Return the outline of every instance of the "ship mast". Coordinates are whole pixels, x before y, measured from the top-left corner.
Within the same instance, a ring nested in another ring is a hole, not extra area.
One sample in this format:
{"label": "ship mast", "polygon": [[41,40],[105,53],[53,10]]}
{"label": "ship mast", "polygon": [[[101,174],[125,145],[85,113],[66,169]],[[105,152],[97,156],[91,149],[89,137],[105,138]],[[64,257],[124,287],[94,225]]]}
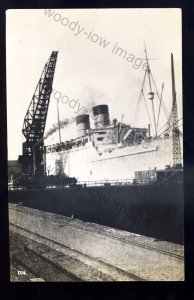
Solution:
{"label": "ship mast", "polygon": [[149,94],[150,97],[148,98],[151,100],[152,106],[152,110],[154,122],[155,134],[157,138],[157,131],[156,118],[155,114],[154,101],[154,92],[152,91],[151,76],[151,72],[148,60],[147,51],[146,46],[144,41],[145,48],[144,52],[145,50],[146,61],[147,67],[147,71],[149,83],[149,90],[150,90],[148,94]]}
{"label": "ship mast", "polygon": [[[168,123],[169,120],[170,122],[171,116],[170,117],[167,109],[163,100],[163,96],[164,84],[162,84],[162,87],[161,92],[160,94],[155,81],[155,80],[151,71],[148,57],[145,42],[144,43],[144,47],[145,45],[144,51],[145,53],[146,67],[144,75],[140,94],[138,99],[137,106],[135,112],[133,123],[135,123],[135,119],[137,114],[139,105],[140,105],[140,101],[143,99],[149,120],[150,125],[148,126],[149,128],[148,130],[150,131],[150,126],[152,130],[152,135],[156,137],[161,136],[162,133],[160,132],[164,126],[166,126],[167,122],[162,128],[159,128],[159,120],[161,113],[162,109],[166,117]],[[147,77],[148,77],[148,90],[149,100],[151,100],[151,107],[149,110],[144,92],[144,88]],[[156,95],[155,100],[156,98],[159,102],[159,107],[157,113],[157,117],[156,114],[154,104],[154,96]],[[154,116],[151,118],[152,114]],[[151,110],[151,112],[148,111]]]}

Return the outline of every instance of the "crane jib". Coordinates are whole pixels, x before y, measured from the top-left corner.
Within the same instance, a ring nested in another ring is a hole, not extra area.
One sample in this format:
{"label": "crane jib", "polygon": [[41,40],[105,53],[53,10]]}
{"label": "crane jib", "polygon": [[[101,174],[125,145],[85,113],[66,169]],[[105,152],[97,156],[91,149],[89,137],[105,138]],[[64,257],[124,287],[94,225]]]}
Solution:
{"label": "crane jib", "polygon": [[23,144],[23,155],[22,159],[23,169],[23,173],[32,175],[39,174],[41,175],[44,174],[44,133],[51,93],[52,93],[52,87],[54,76],[58,52],[57,51],[53,51],[47,63],[46,63],[40,78],[37,85],[33,96],[24,119],[22,132],[26,140]]}

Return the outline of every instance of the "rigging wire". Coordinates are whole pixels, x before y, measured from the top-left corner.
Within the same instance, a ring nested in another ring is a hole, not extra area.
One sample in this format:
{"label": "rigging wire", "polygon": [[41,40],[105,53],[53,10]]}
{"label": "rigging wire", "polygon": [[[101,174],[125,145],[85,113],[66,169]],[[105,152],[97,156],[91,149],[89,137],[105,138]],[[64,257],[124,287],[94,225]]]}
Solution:
{"label": "rigging wire", "polygon": [[158,132],[160,132],[167,124],[168,126],[168,122],[169,122],[168,120],[159,130]]}
{"label": "rigging wire", "polygon": [[[166,107],[166,104],[165,106],[163,99],[162,101],[162,108],[163,108],[167,121],[169,118],[169,113]],[[156,94],[158,97],[159,100],[160,98],[160,97],[156,83],[152,74],[151,72],[150,76],[151,74],[152,81],[153,81],[156,92]]]}
{"label": "rigging wire", "polygon": [[[161,100],[160,97],[156,83],[152,73],[151,72],[151,77],[154,84],[154,85],[156,92],[157,95],[159,100]],[[162,99],[162,106],[167,119],[168,119],[169,115],[169,113],[166,107],[164,102],[163,101]]]}
{"label": "rigging wire", "polygon": [[133,121],[133,125],[135,123],[135,119],[136,119],[137,112],[141,98],[143,89],[145,82],[147,71],[147,70],[146,68],[144,75],[143,81],[140,94],[138,99],[138,103],[137,104],[135,113]]}
{"label": "rigging wire", "polygon": [[148,61],[147,52],[145,41],[144,40],[145,51],[144,49],[145,53],[147,66],[147,70],[149,83],[149,88],[150,92],[149,93],[151,96],[150,101],[151,99],[152,104],[153,118],[154,120],[155,134],[157,137],[157,132],[156,121],[155,116],[154,101],[153,102],[154,96],[153,98],[154,93],[152,91],[151,76],[151,71],[150,66]]}
{"label": "rigging wire", "polygon": [[[167,121],[169,119],[169,115],[170,115],[166,107],[166,104],[165,106],[163,99],[162,102],[162,108],[163,108]],[[152,74],[151,72],[151,77],[153,81],[156,92],[156,94],[158,97],[159,100],[160,98],[160,97],[156,83]]]}
{"label": "rigging wire", "polygon": [[148,116],[151,128],[152,128],[152,132],[154,132],[153,129],[151,120],[150,116],[147,105],[145,97],[143,90],[142,89],[142,93],[145,104]]}
{"label": "rigging wire", "polygon": [[[173,124],[166,129],[161,133],[159,134],[161,135],[165,132],[167,131],[172,127],[178,123],[182,118],[182,117],[176,122],[174,123],[176,124]],[[179,127],[182,125],[177,125]]]}
{"label": "rigging wire", "polygon": [[[168,129],[170,127],[173,125],[171,125],[169,123],[169,119],[159,130],[160,131],[167,125],[169,124],[169,125]],[[181,118],[176,122],[178,122],[183,118]],[[171,116],[171,118],[172,118],[172,117]]]}
{"label": "rigging wire", "polygon": [[[177,128],[181,127],[183,124],[179,124],[181,125],[177,125]],[[179,131],[181,135],[183,134],[181,133],[183,132]],[[167,131],[169,130],[165,130],[163,133],[166,131]],[[171,125],[171,127],[172,127],[172,126]]]}
{"label": "rigging wire", "polygon": [[160,112],[162,100],[163,91],[164,87],[164,83],[162,83],[162,88],[160,98],[160,102],[158,114],[157,123],[156,127],[158,130],[158,126],[159,120]]}
{"label": "rigging wire", "polygon": [[169,127],[172,123],[172,109],[171,112],[167,121],[159,130],[159,132],[166,126],[168,125]]}

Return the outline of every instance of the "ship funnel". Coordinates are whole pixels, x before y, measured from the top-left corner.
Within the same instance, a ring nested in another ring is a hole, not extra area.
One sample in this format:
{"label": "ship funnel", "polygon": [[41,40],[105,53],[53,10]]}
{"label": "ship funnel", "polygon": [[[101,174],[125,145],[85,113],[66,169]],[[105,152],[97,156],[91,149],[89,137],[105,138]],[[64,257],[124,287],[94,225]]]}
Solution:
{"label": "ship funnel", "polygon": [[81,137],[86,135],[87,134],[87,130],[90,129],[90,125],[89,116],[88,114],[81,114],[83,115],[78,115],[76,118],[77,133],[77,137]]}
{"label": "ship funnel", "polygon": [[109,112],[108,105],[100,105],[93,107],[93,111],[94,125],[95,128],[100,128],[110,125],[109,116]]}

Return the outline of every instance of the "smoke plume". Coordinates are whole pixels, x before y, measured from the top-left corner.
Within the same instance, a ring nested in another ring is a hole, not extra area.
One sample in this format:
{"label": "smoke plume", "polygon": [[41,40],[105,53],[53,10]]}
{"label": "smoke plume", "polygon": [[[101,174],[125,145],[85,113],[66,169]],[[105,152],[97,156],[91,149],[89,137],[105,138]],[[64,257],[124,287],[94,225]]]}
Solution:
{"label": "smoke plume", "polygon": [[75,121],[75,118],[74,117],[69,119],[66,118],[66,119],[59,122],[59,125],[58,123],[53,125],[51,129],[49,129],[49,132],[48,130],[45,136],[44,139],[46,139],[57,131],[59,130],[59,126],[60,124],[60,129],[64,128],[64,127],[69,125],[70,124]]}

